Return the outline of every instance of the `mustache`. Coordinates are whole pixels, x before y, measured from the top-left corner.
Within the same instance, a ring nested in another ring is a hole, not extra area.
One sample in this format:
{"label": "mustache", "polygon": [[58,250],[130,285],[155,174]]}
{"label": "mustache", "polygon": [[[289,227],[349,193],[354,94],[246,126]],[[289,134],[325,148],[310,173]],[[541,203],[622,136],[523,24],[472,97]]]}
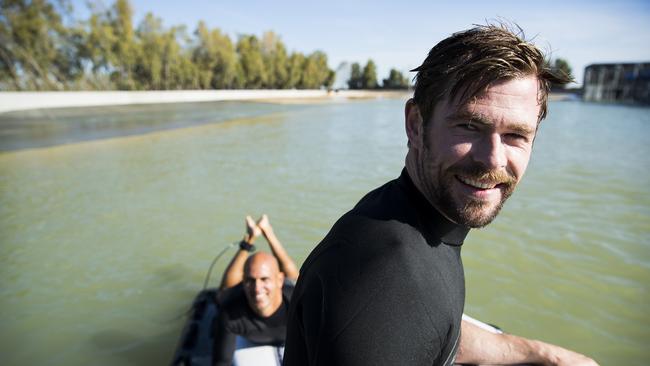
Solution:
{"label": "mustache", "polygon": [[476,181],[503,184],[508,185],[512,185],[516,184],[517,180],[513,174],[506,170],[501,170],[487,169],[483,166],[474,164],[472,165],[455,167],[450,171],[454,174],[463,176]]}

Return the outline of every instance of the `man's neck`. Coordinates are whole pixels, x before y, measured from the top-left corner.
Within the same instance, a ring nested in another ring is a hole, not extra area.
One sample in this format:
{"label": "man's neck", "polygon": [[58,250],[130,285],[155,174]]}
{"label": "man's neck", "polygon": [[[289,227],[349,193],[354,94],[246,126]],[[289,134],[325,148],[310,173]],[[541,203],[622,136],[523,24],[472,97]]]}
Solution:
{"label": "man's neck", "polygon": [[418,171],[416,164],[416,152],[410,149],[405,160],[405,167],[408,175],[412,182],[415,187],[420,193],[427,201],[430,205],[444,217],[451,222],[457,224],[457,223],[442,212],[439,208],[435,203],[431,201],[430,194],[424,191]]}

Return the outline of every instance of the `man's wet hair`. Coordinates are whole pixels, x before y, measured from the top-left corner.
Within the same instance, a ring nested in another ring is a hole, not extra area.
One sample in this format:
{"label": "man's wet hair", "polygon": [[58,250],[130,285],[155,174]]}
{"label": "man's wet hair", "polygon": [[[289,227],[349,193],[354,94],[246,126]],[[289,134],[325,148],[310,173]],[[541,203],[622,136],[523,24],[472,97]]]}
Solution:
{"label": "man's wet hair", "polygon": [[538,99],[541,107],[538,119],[538,123],[547,116],[547,99],[551,84],[565,84],[573,80],[570,76],[559,70],[553,70],[541,51],[531,42],[526,40],[523,31],[520,27],[502,23],[497,24],[479,25],[473,28],[453,34],[433,47],[422,64],[411,71],[417,72],[415,79],[415,89],[413,98],[419,109],[425,124],[431,117],[434,107],[438,102],[446,99],[464,104],[485,90],[492,83],[502,80],[506,80],[528,76],[535,76],[539,83]]}

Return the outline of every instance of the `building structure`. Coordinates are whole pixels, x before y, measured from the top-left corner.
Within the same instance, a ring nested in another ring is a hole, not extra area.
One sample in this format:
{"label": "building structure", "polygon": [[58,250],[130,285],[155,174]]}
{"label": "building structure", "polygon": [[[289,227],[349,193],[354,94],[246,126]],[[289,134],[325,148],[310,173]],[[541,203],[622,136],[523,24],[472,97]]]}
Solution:
{"label": "building structure", "polygon": [[583,87],[583,97],[584,101],[634,103],[650,105],[650,62],[643,63],[619,63],[597,64],[588,65],[585,69]]}

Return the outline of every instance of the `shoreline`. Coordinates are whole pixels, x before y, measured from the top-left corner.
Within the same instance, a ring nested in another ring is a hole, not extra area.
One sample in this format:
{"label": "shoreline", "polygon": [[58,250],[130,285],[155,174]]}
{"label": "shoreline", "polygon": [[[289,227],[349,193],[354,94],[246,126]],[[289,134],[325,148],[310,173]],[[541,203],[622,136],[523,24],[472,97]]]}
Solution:
{"label": "shoreline", "polygon": [[[42,109],[108,106],[148,104],[185,103],[194,102],[236,101],[250,101],[285,104],[297,104],[320,103],[354,100],[379,99],[407,99],[412,96],[413,90],[341,90],[337,91],[317,90],[276,90],[260,89],[258,90],[192,90],[170,91],[61,91],[39,92],[0,92],[0,114],[12,112]],[[563,101],[580,99],[576,94],[564,92],[550,92],[548,101]]]}
{"label": "shoreline", "polygon": [[143,104],[183,103],[190,102],[232,101],[254,101],[292,104],[362,99],[407,99],[413,92],[409,90],[390,91],[378,90],[342,90],[338,91],[316,90],[193,90],[171,91],[64,91],[42,92],[0,92],[0,114],[11,112],[39,109],[104,106]]}

